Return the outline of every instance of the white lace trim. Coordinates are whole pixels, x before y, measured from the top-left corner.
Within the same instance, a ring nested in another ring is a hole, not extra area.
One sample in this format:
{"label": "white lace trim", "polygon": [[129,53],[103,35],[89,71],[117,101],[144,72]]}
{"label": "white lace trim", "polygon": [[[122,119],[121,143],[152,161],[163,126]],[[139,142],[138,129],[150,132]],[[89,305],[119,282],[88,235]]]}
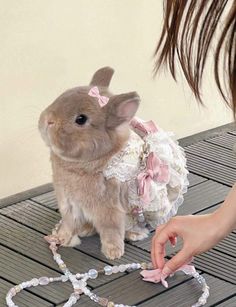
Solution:
{"label": "white lace trim", "polygon": [[169,165],[170,179],[167,184],[158,183],[153,181],[151,185],[150,198],[151,200],[149,204],[144,204],[140,199],[137,192],[137,183],[136,179],[141,170],[139,167],[139,159],[144,141],[135,133],[131,133],[130,139],[124,149],[110,160],[108,165],[104,172],[106,179],[115,178],[122,182],[126,182],[128,186],[128,198],[130,210],[127,217],[126,229],[129,229],[137,223],[136,217],[131,214],[132,209],[135,207],[139,207],[143,208],[144,214],[147,222],[153,227],[166,222],[174,215],[176,214],[179,207],[183,202],[183,195],[187,190],[188,183],[187,176],[188,172],[186,168],[186,160],[184,152],[177,142],[172,139],[173,134],[162,131],[160,128],[157,133],[149,134],[145,137],[145,141],[150,145],[150,152],[154,152],[158,157]]}

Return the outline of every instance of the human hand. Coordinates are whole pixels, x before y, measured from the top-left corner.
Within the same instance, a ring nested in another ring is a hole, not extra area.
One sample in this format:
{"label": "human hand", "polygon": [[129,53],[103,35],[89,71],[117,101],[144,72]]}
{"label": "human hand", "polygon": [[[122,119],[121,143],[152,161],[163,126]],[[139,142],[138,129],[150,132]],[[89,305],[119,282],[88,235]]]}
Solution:
{"label": "human hand", "polygon": [[[192,257],[195,255],[200,254],[208,250],[218,243],[226,234],[221,224],[221,220],[218,214],[216,212],[211,214],[196,216],[191,215],[187,216],[178,216],[173,218],[167,223],[158,227],[152,241],[152,247],[151,252],[153,267],[163,269],[163,274],[167,276],[174,272],[183,265],[191,261]],[[177,237],[181,237],[183,240],[183,247],[173,258],[165,263],[164,256],[165,258],[165,246],[168,240],[172,245],[176,244]]]}

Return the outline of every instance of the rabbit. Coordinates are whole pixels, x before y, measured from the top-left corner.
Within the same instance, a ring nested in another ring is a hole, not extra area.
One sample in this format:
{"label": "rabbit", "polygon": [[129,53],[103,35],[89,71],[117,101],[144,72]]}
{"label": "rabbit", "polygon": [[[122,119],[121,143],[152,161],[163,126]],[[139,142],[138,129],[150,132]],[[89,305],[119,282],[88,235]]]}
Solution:
{"label": "rabbit", "polygon": [[[137,240],[147,237],[149,232],[146,227],[141,227],[137,224],[128,226],[132,219],[129,209],[129,185],[115,176],[109,176],[109,164],[113,158],[120,154],[129,141],[132,130],[130,124],[136,113],[140,102],[140,97],[135,91],[123,94],[113,95],[109,90],[109,86],[114,70],[109,67],[104,67],[95,72],[89,86],[80,86],[67,90],[41,113],[38,126],[43,139],[50,150],[53,178],[53,182],[60,213],[62,218],[56,235],[63,246],[75,246],[81,243],[79,238],[99,233],[101,242],[101,249],[104,255],[110,259],[120,258],[124,253],[124,239]],[[147,212],[146,217],[157,222],[157,213]],[[136,135],[135,146],[142,146],[142,139]]]}

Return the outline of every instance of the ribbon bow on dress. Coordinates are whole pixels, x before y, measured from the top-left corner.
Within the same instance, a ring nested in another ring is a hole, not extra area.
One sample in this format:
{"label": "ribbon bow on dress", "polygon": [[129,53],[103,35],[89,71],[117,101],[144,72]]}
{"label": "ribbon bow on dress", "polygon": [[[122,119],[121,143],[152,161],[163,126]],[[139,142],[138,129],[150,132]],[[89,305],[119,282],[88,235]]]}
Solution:
{"label": "ribbon bow on dress", "polygon": [[166,164],[162,161],[152,152],[151,152],[148,157],[146,163],[146,169],[139,174],[137,178],[138,182],[138,191],[139,195],[145,204],[150,202],[150,192],[151,182],[154,181],[162,183],[167,183],[169,179],[169,168],[167,164]]}
{"label": "ribbon bow on dress", "polygon": [[150,120],[150,121],[145,122],[135,117],[135,118],[132,119],[130,123],[131,127],[143,138],[144,137],[148,134],[150,133],[154,133],[158,132],[158,129],[154,122]]}
{"label": "ribbon bow on dress", "polygon": [[92,97],[96,97],[98,100],[99,105],[102,107],[103,107],[108,103],[109,99],[108,97],[104,96],[102,96],[100,95],[98,87],[94,86],[96,87],[92,87],[89,92],[88,95]]}

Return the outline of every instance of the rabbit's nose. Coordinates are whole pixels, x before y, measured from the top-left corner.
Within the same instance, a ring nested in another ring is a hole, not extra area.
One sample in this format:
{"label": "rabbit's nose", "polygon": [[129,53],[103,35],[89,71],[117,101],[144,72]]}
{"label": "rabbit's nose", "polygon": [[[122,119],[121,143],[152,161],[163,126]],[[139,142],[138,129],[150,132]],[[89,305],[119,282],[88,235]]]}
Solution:
{"label": "rabbit's nose", "polygon": [[46,124],[49,126],[51,126],[55,124],[55,115],[54,117],[53,113],[50,112],[46,117],[45,120],[46,120]]}
{"label": "rabbit's nose", "polygon": [[47,121],[48,126],[50,126],[54,124],[54,121],[50,120]]}

